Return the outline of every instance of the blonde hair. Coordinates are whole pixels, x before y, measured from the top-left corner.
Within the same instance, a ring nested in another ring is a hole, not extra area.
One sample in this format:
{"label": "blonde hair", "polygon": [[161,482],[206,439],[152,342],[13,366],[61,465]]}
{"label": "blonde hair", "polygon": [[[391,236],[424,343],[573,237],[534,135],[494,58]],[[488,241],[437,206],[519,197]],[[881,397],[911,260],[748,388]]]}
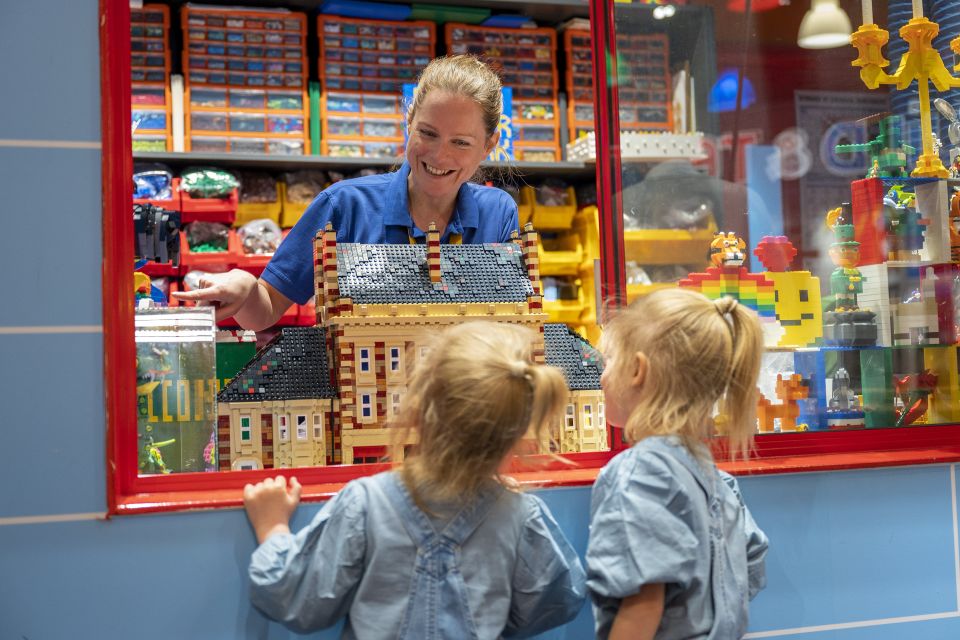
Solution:
{"label": "blonde hair", "polygon": [[694,454],[710,457],[706,439],[712,435],[712,414],[719,404],[732,454],[744,456],[748,452],[756,426],[756,387],[763,345],[757,314],[729,296],[713,301],[694,291],[679,289],[657,291],[638,300],[604,326],[602,350],[613,358],[614,370],[609,372],[612,393],[625,389],[622,381],[637,351],[647,355],[648,368],[636,401],[623,427],[626,438],[633,442],[652,435],[676,435]]}
{"label": "blonde hair", "polygon": [[503,107],[500,77],[485,63],[474,55],[440,56],[432,60],[419,76],[413,99],[408,108],[407,117],[408,126],[412,123],[418,110],[428,95],[435,90],[464,96],[476,102],[481,108],[485,132],[488,137],[495,133],[500,123]]}
{"label": "blonde hair", "polygon": [[423,499],[439,501],[456,500],[473,495],[486,483],[494,480],[503,461],[528,432],[539,441],[546,440],[550,424],[558,419],[569,392],[562,371],[553,367],[535,364],[531,360],[533,343],[537,336],[533,331],[515,325],[477,321],[455,326],[444,332],[431,346],[427,357],[415,370],[397,420],[401,434],[417,433],[418,441],[399,473],[416,501],[423,507]]}

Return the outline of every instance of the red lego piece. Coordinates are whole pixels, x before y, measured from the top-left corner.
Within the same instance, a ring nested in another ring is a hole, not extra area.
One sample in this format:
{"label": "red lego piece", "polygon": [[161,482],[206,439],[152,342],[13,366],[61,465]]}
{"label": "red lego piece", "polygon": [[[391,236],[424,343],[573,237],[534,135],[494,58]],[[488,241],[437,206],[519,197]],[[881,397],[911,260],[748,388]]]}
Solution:
{"label": "red lego piece", "polygon": [[885,190],[882,181],[878,178],[867,178],[851,182],[851,199],[853,223],[855,230],[855,238],[860,244],[859,249],[860,255],[859,266],[885,263],[887,254],[886,246],[885,223],[883,213],[883,201]]}

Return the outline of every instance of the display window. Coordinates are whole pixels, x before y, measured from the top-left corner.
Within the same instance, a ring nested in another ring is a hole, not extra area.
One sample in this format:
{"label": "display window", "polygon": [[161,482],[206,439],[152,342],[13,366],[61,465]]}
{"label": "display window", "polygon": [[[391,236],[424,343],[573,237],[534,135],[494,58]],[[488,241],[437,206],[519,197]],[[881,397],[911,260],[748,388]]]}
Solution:
{"label": "display window", "polygon": [[[412,370],[428,353],[429,336],[457,319],[480,315],[533,327],[542,338],[536,351],[565,372],[571,393],[536,466],[516,469],[524,483],[585,484],[628,442],[605,422],[597,346],[607,313],[662,288],[688,288],[712,298],[730,296],[757,312],[765,335],[755,445],[747,459],[733,461],[719,438],[713,452],[722,465],[737,473],[767,473],[960,460],[960,356],[957,327],[960,323],[960,198],[954,186],[960,131],[954,62],[960,23],[946,2],[845,0],[617,2],[563,0],[548,9],[518,4],[535,25],[465,12],[460,23],[422,8],[394,18],[317,13],[313,5],[273,9],[161,3],[133,9],[118,0],[102,0],[101,50],[104,206],[104,285],[111,512],[121,513],[239,505],[242,486],[278,472],[299,477],[307,499],[323,499],[352,478],[386,469],[390,430]],[[316,194],[335,180],[359,170],[389,171],[403,159],[404,108],[417,74],[436,55],[471,52],[490,61],[505,82],[501,143],[485,165],[490,183],[514,196],[522,229],[516,242],[498,248],[488,269],[469,244],[444,247],[440,287],[411,285],[397,275],[416,250],[428,266],[432,235],[419,247],[345,248],[328,232],[316,237],[315,298],[287,309],[273,327],[257,334],[171,294],[204,288],[204,274],[238,269],[258,277]],[[517,267],[524,276],[514,282],[505,269]]]}

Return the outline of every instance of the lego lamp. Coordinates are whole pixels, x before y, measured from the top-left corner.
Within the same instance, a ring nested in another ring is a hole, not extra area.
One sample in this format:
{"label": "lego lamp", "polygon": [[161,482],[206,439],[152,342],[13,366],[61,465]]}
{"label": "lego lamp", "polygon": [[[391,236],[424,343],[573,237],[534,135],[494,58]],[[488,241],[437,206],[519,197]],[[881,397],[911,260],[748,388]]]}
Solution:
{"label": "lego lamp", "polygon": [[852,27],[848,16],[838,4],[838,0],[812,0],[811,7],[802,19],[798,34],[798,45],[803,48],[814,49],[823,49],[837,47],[849,44]]}

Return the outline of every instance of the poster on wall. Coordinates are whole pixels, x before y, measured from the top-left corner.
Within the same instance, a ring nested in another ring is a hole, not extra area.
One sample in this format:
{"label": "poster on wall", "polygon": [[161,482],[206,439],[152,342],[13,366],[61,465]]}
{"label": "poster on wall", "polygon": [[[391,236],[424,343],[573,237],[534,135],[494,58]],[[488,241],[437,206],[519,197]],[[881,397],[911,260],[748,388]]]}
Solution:
{"label": "poster on wall", "polygon": [[824,223],[826,212],[851,199],[850,185],[851,181],[864,177],[868,171],[869,160],[865,153],[837,154],[834,150],[837,144],[860,144],[868,141],[867,127],[857,121],[869,116],[889,110],[887,90],[871,92],[795,91],[796,130],[776,142],[781,149],[785,180],[791,177],[790,167],[794,167],[793,177],[799,177],[803,256],[808,266],[823,274],[829,272],[833,266],[825,251],[832,240],[829,230]]}

